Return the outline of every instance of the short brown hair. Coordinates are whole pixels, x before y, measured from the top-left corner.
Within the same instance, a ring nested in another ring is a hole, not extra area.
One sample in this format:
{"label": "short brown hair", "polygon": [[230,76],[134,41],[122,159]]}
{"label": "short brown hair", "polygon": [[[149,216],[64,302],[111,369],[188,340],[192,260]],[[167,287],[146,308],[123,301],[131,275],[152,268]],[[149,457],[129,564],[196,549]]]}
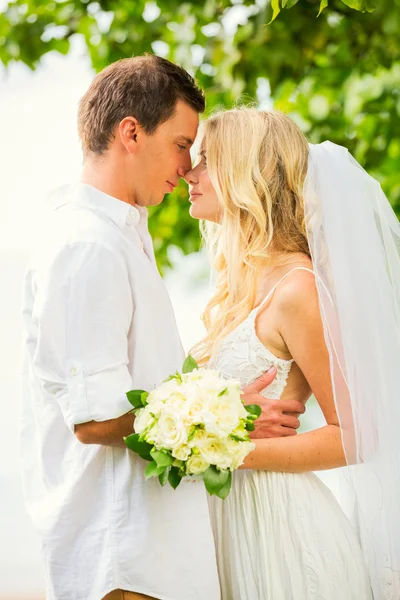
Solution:
{"label": "short brown hair", "polygon": [[79,104],[78,119],[78,130],[84,152],[103,154],[107,148],[115,127],[125,117],[134,116],[148,134],[153,133],[159,125],[169,119],[174,113],[177,101],[182,99],[199,113],[205,110],[205,100],[203,91],[197,86],[193,78],[182,68],[163,58],[153,55],[145,55],[120,60],[108,66],[95,77]]}

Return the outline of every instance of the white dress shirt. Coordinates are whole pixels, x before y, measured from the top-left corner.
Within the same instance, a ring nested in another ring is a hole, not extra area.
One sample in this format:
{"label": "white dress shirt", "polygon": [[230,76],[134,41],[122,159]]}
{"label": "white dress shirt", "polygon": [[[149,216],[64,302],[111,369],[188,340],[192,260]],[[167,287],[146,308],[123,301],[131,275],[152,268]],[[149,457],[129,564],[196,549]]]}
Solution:
{"label": "white dress shirt", "polygon": [[205,492],[202,482],[183,481],[175,491],[168,485],[162,488],[157,479],[145,481],[143,472],[146,463],[129,450],[80,443],[74,434],[74,426],[79,423],[116,418],[132,410],[125,394],[130,389],[150,390],[182,366],[184,356],[168,294],[155,265],[153,249],[147,226],[147,210],[139,210],[88,185],[80,183],[61,188],[55,196],[46,233],[31,261],[25,281],[23,315],[25,333],[21,441],[22,470],[27,509],[43,542],[47,600],[100,600],[114,588],[135,591],[165,600],[218,600],[220,596],[214,548]]}

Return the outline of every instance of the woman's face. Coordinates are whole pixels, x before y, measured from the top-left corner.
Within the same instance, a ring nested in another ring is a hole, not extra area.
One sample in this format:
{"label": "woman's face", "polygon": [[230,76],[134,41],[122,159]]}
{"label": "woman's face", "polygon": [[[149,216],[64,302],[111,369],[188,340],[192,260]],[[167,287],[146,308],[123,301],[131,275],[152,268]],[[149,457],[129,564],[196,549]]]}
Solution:
{"label": "woman's face", "polygon": [[220,223],[222,214],[221,208],[218,200],[217,195],[208,175],[207,169],[206,148],[203,143],[199,156],[199,161],[193,169],[186,173],[185,180],[189,184],[191,208],[190,209],[190,215],[194,218]]}

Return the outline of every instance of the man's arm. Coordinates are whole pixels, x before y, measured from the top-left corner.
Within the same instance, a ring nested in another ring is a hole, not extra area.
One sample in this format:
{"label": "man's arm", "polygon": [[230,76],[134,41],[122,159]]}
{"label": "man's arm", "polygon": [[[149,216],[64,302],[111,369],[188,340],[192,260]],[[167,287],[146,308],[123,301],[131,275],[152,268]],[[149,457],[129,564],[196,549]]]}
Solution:
{"label": "man's arm", "polygon": [[85,423],[75,425],[75,434],[78,440],[84,444],[96,444],[113,447],[126,448],[123,438],[133,433],[134,414],[128,413],[121,417],[101,422],[92,421]]}
{"label": "man's arm", "polygon": [[132,432],[133,415],[127,415],[132,408],[125,394],[132,386],[132,378],[128,369],[128,333],[132,322],[133,306],[132,293],[124,262],[114,250],[97,243],[77,242],[63,248],[47,268],[38,273],[35,282],[37,288],[33,316],[38,331],[33,367],[44,389],[58,404],[68,427],[74,432],[77,426],[77,437],[86,443],[123,443],[122,436]]}

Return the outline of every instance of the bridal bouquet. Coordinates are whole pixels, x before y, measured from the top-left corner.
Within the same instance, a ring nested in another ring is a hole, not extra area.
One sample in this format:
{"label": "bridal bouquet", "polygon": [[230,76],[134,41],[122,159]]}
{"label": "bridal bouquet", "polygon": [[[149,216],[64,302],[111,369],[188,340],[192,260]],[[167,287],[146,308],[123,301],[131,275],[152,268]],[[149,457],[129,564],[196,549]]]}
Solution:
{"label": "bridal bouquet", "polygon": [[124,438],[127,447],[149,462],[145,471],[145,478],[158,476],[161,485],[168,483],[175,489],[184,477],[197,476],[202,478],[210,495],[226,498],[231,488],[232,471],[240,466],[249,452],[256,446],[250,441],[248,432],[254,430],[254,422],[262,411],[258,405],[243,405],[238,379],[223,379],[217,370],[199,367],[190,355],[184,362],[182,373],[177,372],[152,391],[134,390],[127,393],[127,398],[133,406],[136,417],[134,423],[134,433]]}

